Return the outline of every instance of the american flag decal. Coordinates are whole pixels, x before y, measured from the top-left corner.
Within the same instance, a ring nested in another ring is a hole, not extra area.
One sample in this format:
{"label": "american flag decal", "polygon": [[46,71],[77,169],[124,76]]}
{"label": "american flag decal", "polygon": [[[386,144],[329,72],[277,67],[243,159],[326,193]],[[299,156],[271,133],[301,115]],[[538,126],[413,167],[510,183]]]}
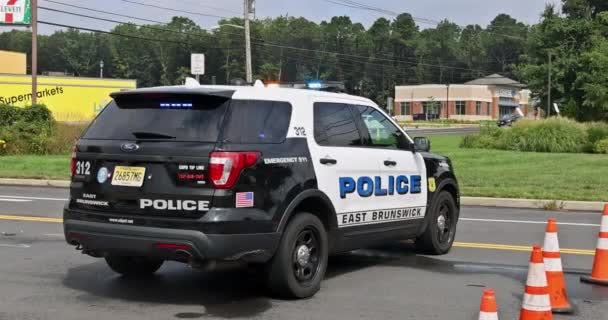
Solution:
{"label": "american flag decal", "polygon": [[241,192],[236,194],[236,208],[253,207],[254,205],[254,193],[252,192]]}

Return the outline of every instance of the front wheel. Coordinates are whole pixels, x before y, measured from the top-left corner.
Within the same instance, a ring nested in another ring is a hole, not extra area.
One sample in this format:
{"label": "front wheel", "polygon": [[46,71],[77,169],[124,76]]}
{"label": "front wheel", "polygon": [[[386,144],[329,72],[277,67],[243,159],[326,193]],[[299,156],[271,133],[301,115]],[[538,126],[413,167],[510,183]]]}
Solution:
{"label": "front wheel", "polygon": [[328,257],[328,243],[326,231],[320,220],[315,216],[309,213],[302,212],[297,214],[289,223],[285,230],[280,244],[275,255],[267,267],[267,276],[269,288],[276,295],[287,298],[305,298],[313,296],[320,288],[320,284],[325,274]]}
{"label": "front wheel", "polygon": [[111,255],[104,257],[108,265],[112,270],[125,276],[143,276],[150,275],[157,271],[163,264],[164,260],[145,258],[147,257],[138,257],[122,256]]}
{"label": "front wheel", "polygon": [[449,192],[445,191],[441,191],[434,200],[429,209],[429,223],[425,231],[416,241],[416,247],[425,253],[436,255],[440,255],[448,253],[452,247],[455,235],[458,216],[458,209],[455,200]]}

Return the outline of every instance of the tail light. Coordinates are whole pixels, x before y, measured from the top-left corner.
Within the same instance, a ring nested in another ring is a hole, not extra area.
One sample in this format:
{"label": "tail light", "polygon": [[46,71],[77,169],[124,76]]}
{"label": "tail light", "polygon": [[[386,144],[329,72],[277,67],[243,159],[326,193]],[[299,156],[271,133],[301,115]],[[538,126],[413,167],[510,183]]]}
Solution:
{"label": "tail light", "polygon": [[215,188],[222,189],[228,189],[234,186],[243,169],[253,166],[258,160],[261,154],[258,152],[212,152],[210,157],[209,176],[212,184]]}
{"label": "tail light", "polygon": [[73,177],[75,173],[76,165],[76,155],[77,147],[73,145],[71,157],[70,171],[71,177]]}

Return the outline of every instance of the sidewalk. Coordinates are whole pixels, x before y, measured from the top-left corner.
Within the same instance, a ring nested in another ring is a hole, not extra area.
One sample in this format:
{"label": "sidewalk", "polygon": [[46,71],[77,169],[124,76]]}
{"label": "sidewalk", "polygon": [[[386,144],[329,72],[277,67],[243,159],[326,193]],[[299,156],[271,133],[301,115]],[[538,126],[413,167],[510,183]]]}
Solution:
{"label": "sidewalk", "polygon": [[[553,200],[529,199],[490,198],[484,197],[463,197],[461,199],[461,206],[468,206],[492,207],[515,208],[541,209],[554,210],[581,211],[594,211],[601,212],[605,202],[583,201]],[[58,188],[69,188],[70,181],[64,180],[48,180],[26,179],[14,179],[0,178],[0,185],[11,186],[53,187]]]}

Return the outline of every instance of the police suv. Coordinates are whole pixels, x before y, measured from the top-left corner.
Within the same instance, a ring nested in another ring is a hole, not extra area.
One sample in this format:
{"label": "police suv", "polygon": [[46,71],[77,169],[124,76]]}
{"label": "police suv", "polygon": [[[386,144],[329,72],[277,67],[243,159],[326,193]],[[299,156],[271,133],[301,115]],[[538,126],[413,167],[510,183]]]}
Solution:
{"label": "police suv", "polygon": [[262,266],[271,292],[280,296],[302,298],[314,295],[319,289],[327,267],[328,255],[405,239],[415,240],[417,247],[428,254],[446,254],[452,246],[459,214],[459,190],[450,159],[429,153],[430,144],[426,138],[412,139],[371,100],[351,95],[299,89],[225,86],[190,86],[148,88],[111,94],[113,99],[88,128],[74,147],[71,164],[72,178],[69,202],[64,209],[64,231],[67,242],[90,256],[104,258],[111,269],[126,276],[153,274],[167,260],[180,261],[195,267],[208,267],[218,261],[241,261]]}

